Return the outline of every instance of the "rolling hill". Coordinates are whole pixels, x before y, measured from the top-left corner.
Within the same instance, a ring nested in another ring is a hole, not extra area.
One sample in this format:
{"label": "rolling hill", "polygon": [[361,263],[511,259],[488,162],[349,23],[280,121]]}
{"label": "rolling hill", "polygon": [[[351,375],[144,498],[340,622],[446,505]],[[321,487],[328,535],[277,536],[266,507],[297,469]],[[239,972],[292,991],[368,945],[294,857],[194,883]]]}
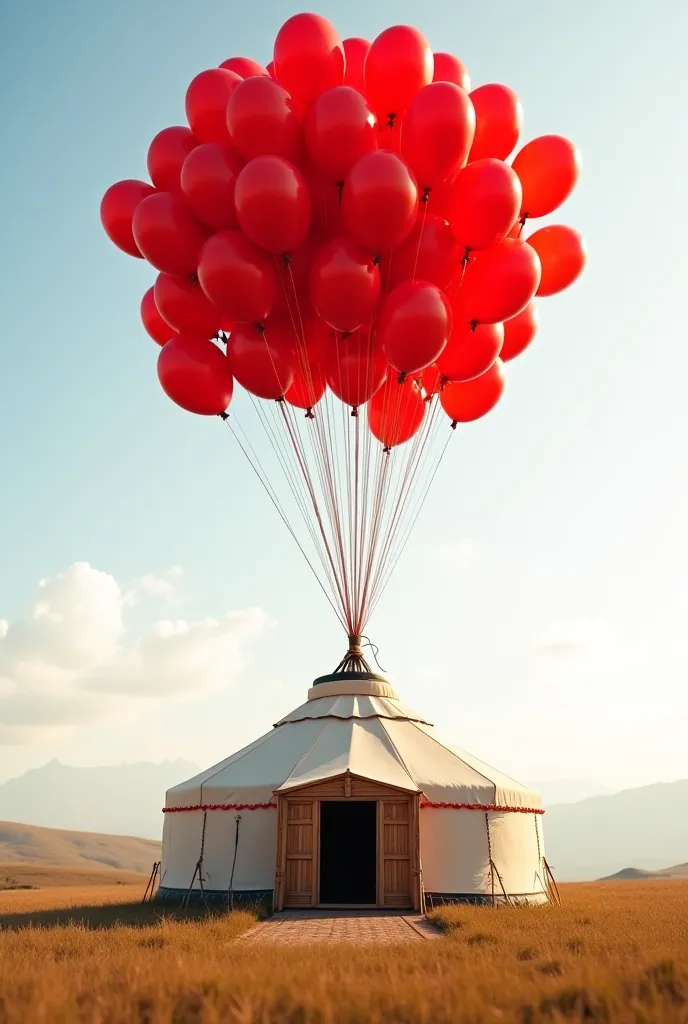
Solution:
{"label": "rolling hill", "polygon": [[11,822],[0,821],[0,874],[4,877],[12,872],[12,866],[58,866],[76,869],[104,869],[149,874],[153,864],[160,856],[160,843],[152,840],[123,836],[45,828]]}
{"label": "rolling hill", "polygon": [[615,881],[655,879],[668,878],[666,879],[681,878],[688,878],[688,863],[686,863],[656,871],[648,871],[631,867],[622,869],[614,874],[604,877],[599,881]]}

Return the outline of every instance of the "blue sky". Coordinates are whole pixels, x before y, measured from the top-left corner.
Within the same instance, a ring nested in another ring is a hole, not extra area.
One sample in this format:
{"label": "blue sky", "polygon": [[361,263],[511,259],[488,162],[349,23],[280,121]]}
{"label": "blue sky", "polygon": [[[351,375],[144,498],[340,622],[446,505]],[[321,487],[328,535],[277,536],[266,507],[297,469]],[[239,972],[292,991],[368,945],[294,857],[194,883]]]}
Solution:
{"label": "blue sky", "polygon": [[[353,2],[318,6],[345,35],[373,36],[388,24],[409,21],[425,32],[434,48],[452,50],[466,62],[474,84],[502,80],[517,90],[525,109],[524,139],[557,131],[574,139],[585,159],[580,187],[556,218],[582,230],[591,253],[586,274],[570,292],[540,303],[541,332],[529,352],[510,367],[506,398],[489,418],[458,433],[405,557],[370,627],[386,668],[408,702],[421,707],[458,743],[522,778],[592,777],[619,787],[688,775],[686,669],[688,461],[684,295],[688,260],[684,58],[688,14],[680,5],[496,0],[457,6]],[[343,648],[338,625],[220,423],[184,415],[161,394],[155,372],[157,349],[139,326],[138,303],[155,273],[116,250],[101,232],[97,206],[107,185],[122,177],[144,177],[147,143],[163,126],[183,122],[184,89],[196,72],[240,53],[267,62],[275,32],[295,7],[271,0],[239,6],[217,0],[53,5],[42,1],[5,8],[0,43],[4,156],[0,172],[4,254],[0,311],[2,463],[0,617],[11,624],[31,616],[39,583],[82,561],[115,578],[129,599],[115,646],[135,645],[157,619],[194,622],[249,608],[261,608],[266,621],[251,619],[241,640],[242,664],[201,693],[170,694],[118,702],[67,727],[26,728],[0,749],[0,780],[55,756],[78,764],[182,756],[203,764],[223,757],[303,699],[310,678],[334,666]],[[34,692],[49,696],[50,672]],[[1,680],[0,697],[17,683]]]}

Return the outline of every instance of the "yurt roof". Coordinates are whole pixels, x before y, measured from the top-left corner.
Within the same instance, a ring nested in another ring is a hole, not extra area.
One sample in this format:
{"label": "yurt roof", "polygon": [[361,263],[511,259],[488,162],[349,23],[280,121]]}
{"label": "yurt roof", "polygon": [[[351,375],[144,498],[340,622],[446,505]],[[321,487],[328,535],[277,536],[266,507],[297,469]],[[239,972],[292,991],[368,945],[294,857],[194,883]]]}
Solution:
{"label": "yurt roof", "polygon": [[167,807],[263,806],[274,802],[276,794],[348,773],[409,792],[420,792],[424,802],[440,805],[475,807],[540,808],[539,795],[463,751],[449,746],[436,737],[434,726],[401,703],[389,684],[340,683],[311,688],[308,701],[281,719],[271,731],[217,765],[168,791]]}

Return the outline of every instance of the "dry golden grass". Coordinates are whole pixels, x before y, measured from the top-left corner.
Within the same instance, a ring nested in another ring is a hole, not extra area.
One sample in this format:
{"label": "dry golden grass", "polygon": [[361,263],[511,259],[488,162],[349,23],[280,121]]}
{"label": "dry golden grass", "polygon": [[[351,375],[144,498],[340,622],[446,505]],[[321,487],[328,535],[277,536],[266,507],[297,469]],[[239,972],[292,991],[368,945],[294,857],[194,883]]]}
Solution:
{"label": "dry golden grass", "polygon": [[44,905],[48,892],[0,893],[0,1024],[268,1024],[362,1024],[381,1021],[397,1024],[476,1024],[498,1021],[532,1024],[590,1020],[623,1024],[653,1024],[688,1021],[688,882],[670,880],[562,886],[564,907],[536,909],[447,908],[433,914],[447,932],[444,939],[395,947],[267,947],[234,941],[253,919],[245,913],[208,918],[176,919],[155,908],[116,903],[133,895],[122,886],[110,888],[108,906],[85,905],[103,900],[102,889],[51,890],[52,907]]}
{"label": "dry golden grass", "polygon": [[149,876],[131,871],[122,871],[110,868],[67,867],[37,864],[27,864],[11,862],[0,863],[0,891],[17,886],[26,886],[43,889],[66,886],[72,888],[96,885],[109,886],[125,884],[138,885],[145,885]]}

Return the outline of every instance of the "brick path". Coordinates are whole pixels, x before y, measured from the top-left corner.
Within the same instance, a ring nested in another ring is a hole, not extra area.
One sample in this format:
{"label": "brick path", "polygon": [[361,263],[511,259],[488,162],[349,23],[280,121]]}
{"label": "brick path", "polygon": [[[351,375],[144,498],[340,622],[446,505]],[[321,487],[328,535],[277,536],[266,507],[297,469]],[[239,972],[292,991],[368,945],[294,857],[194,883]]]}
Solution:
{"label": "brick path", "polygon": [[336,943],[341,942],[391,944],[437,938],[441,935],[422,915],[388,912],[303,910],[281,912],[264,922],[259,923],[241,937],[240,941],[244,943],[294,946],[306,944]]}

